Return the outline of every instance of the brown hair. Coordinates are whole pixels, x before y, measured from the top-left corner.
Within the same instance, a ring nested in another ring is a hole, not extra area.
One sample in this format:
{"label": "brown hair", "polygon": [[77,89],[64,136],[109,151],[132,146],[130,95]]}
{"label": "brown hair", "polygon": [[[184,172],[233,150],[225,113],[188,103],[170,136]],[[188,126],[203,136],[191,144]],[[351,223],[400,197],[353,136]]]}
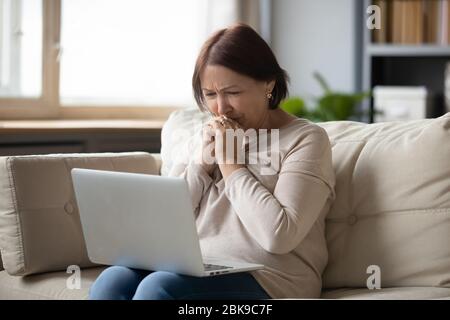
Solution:
{"label": "brown hair", "polygon": [[197,59],[192,79],[194,97],[200,109],[205,112],[204,102],[204,97],[201,86],[200,76],[204,69],[208,65],[220,65],[239,73],[260,81],[270,81],[275,80],[275,84],[269,104],[269,109],[276,109],[281,101],[288,95],[288,91],[287,84],[289,80],[288,74],[279,65],[274,54],[266,42],[260,37],[256,31],[246,24],[239,23],[216,32],[205,42],[201,49]]}

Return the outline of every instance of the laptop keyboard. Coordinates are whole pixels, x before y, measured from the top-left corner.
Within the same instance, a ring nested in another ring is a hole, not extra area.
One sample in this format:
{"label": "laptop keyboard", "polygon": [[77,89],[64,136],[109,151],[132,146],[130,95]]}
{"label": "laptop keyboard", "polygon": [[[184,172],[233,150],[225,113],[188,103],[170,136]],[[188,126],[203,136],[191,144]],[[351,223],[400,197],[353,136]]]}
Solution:
{"label": "laptop keyboard", "polygon": [[205,271],[220,270],[227,269],[231,269],[231,267],[227,266],[218,265],[212,264],[208,264],[204,263],[203,266],[204,264]]}

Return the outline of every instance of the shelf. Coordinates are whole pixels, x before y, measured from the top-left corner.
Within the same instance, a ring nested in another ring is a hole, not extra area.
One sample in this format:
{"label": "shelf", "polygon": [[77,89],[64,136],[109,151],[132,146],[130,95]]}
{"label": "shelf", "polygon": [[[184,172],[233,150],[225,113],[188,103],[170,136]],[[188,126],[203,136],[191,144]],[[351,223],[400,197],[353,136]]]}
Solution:
{"label": "shelf", "polygon": [[161,132],[164,120],[114,120],[16,120],[0,121],[0,156],[60,153],[81,153],[142,151],[152,153],[159,153],[161,146]]}
{"label": "shelf", "polygon": [[92,133],[111,132],[137,132],[160,131],[164,123],[164,120],[7,120],[3,121],[0,121],[0,134],[11,133],[81,133],[88,132]]}
{"label": "shelf", "polygon": [[416,57],[439,56],[450,56],[450,46],[432,45],[402,45],[394,44],[396,45],[388,44],[369,44],[366,49],[366,54],[373,56],[405,56]]}
{"label": "shelf", "polygon": [[[450,61],[450,44],[426,43],[412,44],[390,43],[378,43],[372,42],[372,32],[366,25],[366,20],[359,17],[365,17],[368,6],[375,2],[371,0],[364,0],[362,1],[357,1],[357,13],[361,29],[361,33],[358,39],[357,47],[358,51],[361,55],[361,59],[357,62],[360,67],[360,74],[361,83],[360,90],[365,91],[372,90],[374,86],[380,85],[393,86],[426,86],[433,94],[431,105],[430,114],[434,117],[442,115],[445,111],[445,94],[444,90],[447,66]],[[370,113],[368,121],[373,122],[374,103],[373,99],[368,99],[362,102],[361,109]],[[390,16],[386,12],[385,16]]]}

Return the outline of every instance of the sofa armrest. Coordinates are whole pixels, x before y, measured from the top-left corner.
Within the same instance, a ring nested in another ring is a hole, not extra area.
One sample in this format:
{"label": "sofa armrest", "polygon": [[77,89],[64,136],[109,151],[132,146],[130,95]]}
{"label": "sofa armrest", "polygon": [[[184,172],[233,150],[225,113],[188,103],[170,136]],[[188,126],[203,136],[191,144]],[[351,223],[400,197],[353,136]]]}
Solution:
{"label": "sofa armrest", "polygon": [[129,152],[127,153],[101,153],[37,155],[29,156],[9,156],[0,158],[0,249],[2,254],[3,266],[10,275],[26,275],[44,272],[66,270],[69,265],[77,265],[81,267],[89,267],[94,265],[88,258],[73,188],[70,170],[74,168],[83,168],[151,174],[159,174],[158,169],[159,165],[153,156],[144,152]]}
{"label": "sofa armrest", "polygon": [[159,153],[150,153],[150,155],[154,158],[156,166],[156,171],[157,169],[158,174],[161,174],[162,162],[161,154]]}

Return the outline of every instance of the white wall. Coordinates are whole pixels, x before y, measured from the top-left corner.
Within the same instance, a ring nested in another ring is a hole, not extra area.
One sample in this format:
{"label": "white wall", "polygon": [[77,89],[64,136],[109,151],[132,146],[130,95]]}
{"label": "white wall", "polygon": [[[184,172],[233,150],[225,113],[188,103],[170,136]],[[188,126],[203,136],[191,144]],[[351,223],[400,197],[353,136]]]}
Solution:
{"label": "white wall", "polygon": [[290,96],[300,95],[306,98],[319,95],[322,91],[312,75],[315,70],[321,72],[333,90],[352,91],[356,90],[355,83],[355,0],[272,0],[272,26],[271,45],[281,65],[291,76]]}

